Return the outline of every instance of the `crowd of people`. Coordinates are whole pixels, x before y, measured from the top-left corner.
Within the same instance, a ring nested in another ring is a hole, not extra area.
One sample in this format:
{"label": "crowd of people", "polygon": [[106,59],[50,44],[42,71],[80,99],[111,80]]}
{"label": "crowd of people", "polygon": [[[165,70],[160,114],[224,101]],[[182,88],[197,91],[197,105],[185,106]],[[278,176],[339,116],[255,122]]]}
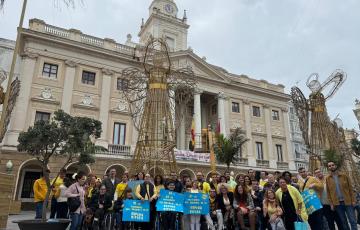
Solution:
{"label": "crowd of people", "polygon": [[[164,177],[160,175],[152,176],[141,172],[131,177],[126,170],[119,178],[115,169],[111,169],[108,175],[104,175],[100,178],[92,174],[86,175],[82,172],[78,172],[71,178],[66,178],[66,171],[62,170],[59,177],[54,181],[51,193],[51,211],[50,218],[71,218],[71,230],[80,229],[105,229],[105,217],[108,213],[114,221],[111,226],[115,229],[168,229],[172,230],[185,229],[197,230],[204,229],[225,229],[278,230],[282,229],[295,230],[295,222],[307,222],[312,230],[328,229],[335,230],[335,226],[340,230],[356,230],[360,220],[360,210],[359,191],[354,191],[350,178],[345,174],[337,170],[335,162],[328,162],[328,175],[324,175],[322,169],[316,169],[313,174],[300,167],[297,175],[293,175],[289,171],[269,173],[265,171],[257,172],[251,169],[245,174],[241,174],[235,177],[231,172],[225,172],[223,176],[214,172],[207,181],[201,172],[196,172],[196,179],[185,175],[180,179],[175,171]],[[165,189],[180,193],[188,192],[209,194],[209,213],[205,215],[186,215],[175,212],[157,212],[155,204],[159,198],[161,189]],[[149,200],[150,204],[150,222],[126,222],[121,219],[125,199]],[[47,189],[44,177],[34,182],[34,198],[36,205],[36,218],[41,218],[42,205]],[[323,206],[311,214],[307,212],[301,193],[307,189],[315,191]],[[69,206],[68,200],[77,196],[81,204],[75,209]],[[128,183],[132,180],[142,181],[134,188],[129,188]]]}

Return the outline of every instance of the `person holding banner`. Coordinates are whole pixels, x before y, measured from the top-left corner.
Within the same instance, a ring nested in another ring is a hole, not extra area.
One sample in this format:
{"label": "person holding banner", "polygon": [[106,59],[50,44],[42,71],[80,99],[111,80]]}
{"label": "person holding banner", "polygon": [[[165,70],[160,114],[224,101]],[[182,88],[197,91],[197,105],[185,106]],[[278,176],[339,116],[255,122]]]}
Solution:
{"label": "person holding banner", "polygon": [[120,208],[117,208],[115,211],[115,207],[116,203],[122,203],[122,201],[125,197],[126,199],[126,192],[128,188],[128,176],[127,174],[123,174],[122,177],[122,181],[117,185],[114,196],[114,209],[115,213],[116,225],[119,226],[120,224],[121,219],[119,211],[120,211]]}
{"label": "person holding banner", "polygon": [[[114,208],[116,221],[116,225],[115,229],[117,230],[121,229],[122,230],[132,230],[133,228],[133,223],[128,221],[123,221],[122,219],[124,204],[124,200],[132,200],[133,198],[132,193],[132,189],[130,188],[126,188],[125,192],[124,190],[123,200],[120,195],[117,200],[114,204]],[[122,175],[125,176],[125,175],[126,174]]]}
{"label": "person holding banner", "polygon": [[296,188],[292,186],[287,184],[285,178],[281,177],[279,179],[279,184],[280,188],[276,192],[276,198],[283,210],[283,214],[285,226],[287,230],[295,230],[295,222],[300,221],[308,221],[308,216],[305,209],[305,205],[302,197],[300,193]]}
{"label": "person holding banner", "polygon": [[[190,229],[193,230],[200,230],[200,225],[201,227],[200,221],[201,215],[195,214],[191,214],[189,215],[188,215],[190,219]],[[198,186],[199,186],[200,182],[198,181],[193,181],[192,184],[192,186],[190,190],[190,193],[200,193],[201,191]]]}
{"label": "person holding banner", "polygon": [[[299,177],[298,183],[299,187],[299,191],[301,192],[304,199],[305,205],[308,206],[310,202],[314,202],[315,198],[320,205],[320,207],[313,207],[319,209],[315,210],[308,211],[308,221],[310,226],[312,230],[325,229],[323,218],[323,215],[321,203],[319,198],[320,198],[324,187],[322,183],[316,178],[312,176],[308,176],[308,174],[305,169],[306,168],[301,167],[298,169]],[[305,199],[307,193],[305,191],[307,190],[311,190],[316,192],[311,199]]]}
{"label": "person holding banner", "polygon": [[[160,222],[162,229],[167,230],[177,230],[181,229],[180,223],[181,221],[181,216],[180,212],[170,211],[161,211],[160,214]],[[169,180],[167,184],[167,186],[166,190],[168,190],[174,192],[174,194],[177,194],[175,190],[176,188],[175,181],[171,180]],[[161,197],[158,198],[161,199]],[[167,208],[165,207],[164,207],[165,209]]]}
{"label": "person holding banner", "polygon": [[154,225],[155,217],[156,216],[155,203],[157,195],[156,187],[151,183],[150,178],[150,174],[145,174],[144,182],[143,183],[138,185],[136,188],[135,194],[138,199],[143,200],[141,201],[148,200],[150,203],[150,223],[144,222],[141,223],[141,228],[144,229],[153,229]]}

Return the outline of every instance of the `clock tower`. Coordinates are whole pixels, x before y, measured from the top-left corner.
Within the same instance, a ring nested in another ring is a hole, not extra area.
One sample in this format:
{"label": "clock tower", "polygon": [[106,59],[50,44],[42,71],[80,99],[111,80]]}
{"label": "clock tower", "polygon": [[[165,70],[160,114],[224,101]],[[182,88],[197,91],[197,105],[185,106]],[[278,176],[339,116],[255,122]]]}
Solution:
{"label": "clock tower", "polygon": [[165,38],[171,51],[187,50],[187,37],[189,25],[187,25],[187,19],[185,10],[182,18],[177,17],[178,12],[178,8],[174,0],[153,0],[149,8],[149,17],[146,22],[142,21],[141,29],[139,33],[140,40],[140,44],[145,45],[150,36],[152,36],[155,38]]}

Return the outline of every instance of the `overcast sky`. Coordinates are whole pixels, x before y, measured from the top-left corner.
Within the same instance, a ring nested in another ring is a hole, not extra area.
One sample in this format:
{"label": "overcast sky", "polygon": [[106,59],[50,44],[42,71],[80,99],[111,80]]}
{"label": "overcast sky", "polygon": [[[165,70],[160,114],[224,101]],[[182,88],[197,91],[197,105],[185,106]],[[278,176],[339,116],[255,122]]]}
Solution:
{"label": "overcast sky", "polygon": [[[360,98],[360,27],[360,0],[198,0],[176,0],[179,10],[178,17],[182,17],[184,8],[187,10],[189,29],[188,43],[200,57],[206,56],[209,63],[217,65],[237,74],[245,74],[256,79],[264,79],[275,84],[280,83],[285,85],[287,94],[291,87],[297,83],[299,88],[308,96],[308,91],[305,83],[307,78],[311,73],[316,72],[320,74],[320,81],[324,81],[335,69],[342,68],[347,74],[347,80],[334,97],[327,102],[328,111],[332,119],[339,113],[346,128],[357,128],[357,122],[353,112],[355,98]],[[148,18],[148,10],[151,0],[83,0],[83,4],[76,4],[76,8],[68,8],[59,0],[28,0],[28,6],[26,14],[26,27],[30,18],[39,18],[50,24],[65,28],[76,28],[87,34],[103,38],[112,38],[121,43],[125,42],[127,33],[132,34],[135,41],[140,26],[141,18]],[[21,0],[6,0],[5,9],[0,14],[0,37],[11,39],[15,39],[17,26],[20,14]]]}

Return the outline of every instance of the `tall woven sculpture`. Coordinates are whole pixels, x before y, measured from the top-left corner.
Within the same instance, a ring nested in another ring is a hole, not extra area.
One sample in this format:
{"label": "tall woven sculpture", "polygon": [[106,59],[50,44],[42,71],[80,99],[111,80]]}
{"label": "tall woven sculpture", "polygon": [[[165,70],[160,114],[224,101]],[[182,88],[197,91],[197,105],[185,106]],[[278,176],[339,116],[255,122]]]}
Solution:
{"label": "tall woven sculpture", "polygon": [[333,96],[346,79],[346,74],[341,70],[335,70],[322,85],[318,80],[319,75],[315,73],[310,75],[307,81],[307,85],[311,91],[308,101],[305,97],[301,90],[297,87],[292,87],[291,92],[291,96],[299,122],[305,144],[307,147],[307,151],[310,157],[309,171],[311,171],[321,166],[321,158],[322,152],[326,149],[334,149],[340,154],[341,151],[339,142],[343,141],[339,137],[339,131],[336,123],[332,122],[327,114],[326,105],[326,100]]}
{"label": "tall woven sculpture", "polygon": [[[138,132],[138,138],[130,171],[133,173],[154,169],[158,166],[162,166],[167,167],[168,172],[177,170],[176,161],[174,153],[175,141],[175,130],[182,118],[188,113],[186,110],[193,96],[194,89],[196,86],[195,78],[191,68],[186,68],[174,70],[172,68],[167,45],[163,39],[151,39],[144,49],[144,54],[142,64],[142,70],[137,68],[130,68],[123,70],[122,74],[123,78],[127,80],[127,85],[123,92],[128,102],[130,111],[135,126]],[[176,109],[176,105],[185,105],[183,110]]]}

